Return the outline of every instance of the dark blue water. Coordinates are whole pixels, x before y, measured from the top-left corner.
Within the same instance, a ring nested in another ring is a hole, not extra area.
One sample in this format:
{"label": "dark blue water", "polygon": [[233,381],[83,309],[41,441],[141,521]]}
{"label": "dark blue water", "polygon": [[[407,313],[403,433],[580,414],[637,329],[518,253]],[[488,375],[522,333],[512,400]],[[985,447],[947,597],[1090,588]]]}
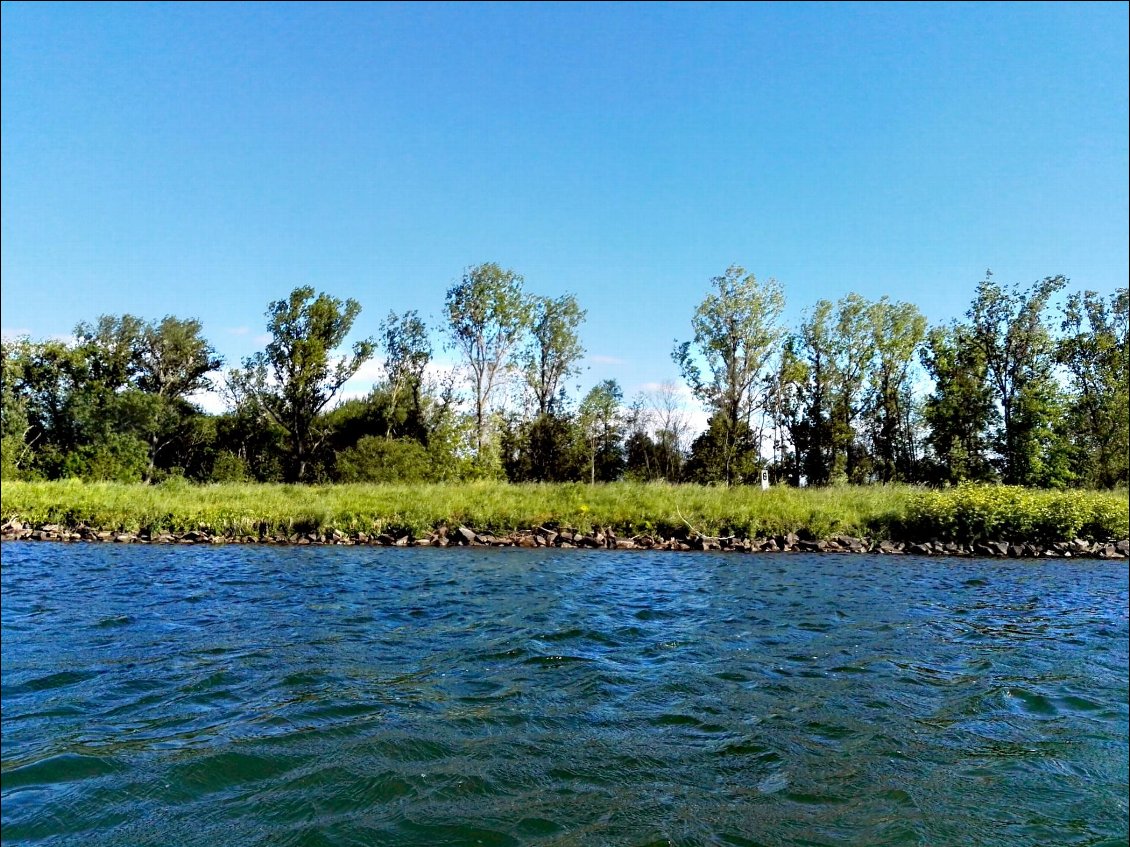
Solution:
{"label": "dark blue water", "polygon": [[1128,831],[1128,583],[1126,563],[947,560],[900,557],[579,552],[5,544],[2,549],[2,823],[4,844],[161,845],[654,845],[1125,845]]}

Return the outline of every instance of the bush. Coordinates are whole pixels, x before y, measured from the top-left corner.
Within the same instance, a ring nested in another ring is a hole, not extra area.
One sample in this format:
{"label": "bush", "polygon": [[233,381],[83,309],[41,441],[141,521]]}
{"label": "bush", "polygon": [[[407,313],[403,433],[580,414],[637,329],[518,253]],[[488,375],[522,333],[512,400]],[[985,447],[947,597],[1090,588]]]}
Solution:
{"label": "bush", "polygon": [[336,459],[338,478],[344,482],[391,483],[398,482],[421,482],[433,480],[434,476],[428,451],[417,441],[405,439],[388,439],[376,436],[368,436],[359,440],[354,447],[339,452]]}
{"label": "bush", "polygon": [[63,475],[69,477],[78,477],[88,481],[137,482],[142,480],[149,466],[149,453],[147,443],[133,436],[119,433],[112,433],[98,443],[85,446],[67,455],[63,463]]}
{"label": "bush", "polygon": [[1079,537],[1100,540],[1127,537],[1128,519],[1125,504],[1115,495],[1103,492],[1072,492],[1043,491],[1003,485],[962,484],[953,489],[920,492],[908,502],[901,533],[910,540],[933,539],[964,542],[990,540],[1029,540],[1039,542],[1067,541]]}
{"label": "bush", "polygon": [[250,475],[247,463],[243,458],[229,451],[221,451],[215,458],[210,478],[211,482],[244,482],[250,480]]}

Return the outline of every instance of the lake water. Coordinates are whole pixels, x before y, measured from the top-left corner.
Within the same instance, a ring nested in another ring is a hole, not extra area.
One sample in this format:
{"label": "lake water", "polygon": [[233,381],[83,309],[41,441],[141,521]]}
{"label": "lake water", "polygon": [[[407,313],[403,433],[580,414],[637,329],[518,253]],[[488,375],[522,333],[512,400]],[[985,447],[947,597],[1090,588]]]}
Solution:
{"label": "lake water", "polygon": [[1128,572],[1125,562],[954,560],[901,557],[556,551],[11,544],[2,547],[2,823],[4,844],[161,845],[1123,845],[1128,835]]}

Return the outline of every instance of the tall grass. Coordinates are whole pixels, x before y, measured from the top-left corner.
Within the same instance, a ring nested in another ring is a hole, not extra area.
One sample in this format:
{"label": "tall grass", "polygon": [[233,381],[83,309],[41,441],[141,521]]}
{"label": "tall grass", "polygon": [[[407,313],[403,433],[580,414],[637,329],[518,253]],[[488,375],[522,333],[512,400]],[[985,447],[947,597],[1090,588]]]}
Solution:
{"label": "tall grass", "polygon": [[667,536],[685,531],[714,536],[767,536],[794,532],[814,539],[839,534],[884,538],[976,540],[982,538],[1052,541],[1082,536],[1097,539],[1127,537],[1126,495],[1106,492],[1049,492],[988,486],[964,486],[944,491],[928,491],[907,486],[840,487],[815,489],[737,487],[727,488],[646,483],[582,484],[510,484],[491,482],[415,485],[363,485],[296,486],[267,484],[194,485],[179,481],[152,486],[69,481],[4,483],[0,500],[2,519],[18,518],[35,525],[58,524],[126,531],[209,531],[226,535],[254,535],[339,529],[344,532],[406,531],[420,537],[440,526],[465,524],[481,532],[501,533],[540,526],[570,527],[584,532],[606,526],[622,536],[653,534]]}

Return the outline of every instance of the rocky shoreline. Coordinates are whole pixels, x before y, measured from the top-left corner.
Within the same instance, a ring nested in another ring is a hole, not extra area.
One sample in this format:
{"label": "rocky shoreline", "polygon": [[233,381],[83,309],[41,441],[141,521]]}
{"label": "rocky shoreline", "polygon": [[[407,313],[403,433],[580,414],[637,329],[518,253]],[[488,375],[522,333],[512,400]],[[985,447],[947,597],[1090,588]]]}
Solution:
{"label": "rocky shoreline", "polygon": [[768,537],[747,538],[706,536],[692,531],[668,537],[644,534],[620,538],[609,527],[589,532],[541,527],[498,535],[476,531],[466,526],[442,527],[420,538],[408,533],[348,533],[335,529],[297,533],[266,533],[259,535],[224,535],[201,529],[181,533],[161,532],[124,532],[85,526],[68,527],[57,524],[34,526],[12,519],[0,524],[0,540],[13,541],[95,542],[181,545],[206,544],[326,545],[392,547],[516,547],[533,548],[692,551],[722,551],[751,553],[792,552],[899,554],[957,557],[1126,559],[1130,554],[1130,540],[1095,542],[1080,539],[1043,544],[1015,541],[997,541],[966,543],[931,540],[918,542],[876,541],[844,535],[821,539],[804,538],[794,533]]}

